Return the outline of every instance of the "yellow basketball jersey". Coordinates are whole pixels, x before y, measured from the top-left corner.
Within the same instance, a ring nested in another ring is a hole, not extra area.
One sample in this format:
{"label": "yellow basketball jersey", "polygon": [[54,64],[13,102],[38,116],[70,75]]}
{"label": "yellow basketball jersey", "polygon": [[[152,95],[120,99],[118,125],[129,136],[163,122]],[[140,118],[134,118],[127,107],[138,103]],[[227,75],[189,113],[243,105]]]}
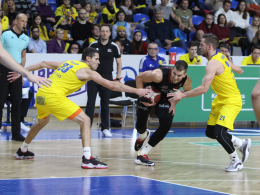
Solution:
{"label": "yellow basketball jersey", "polygon": [[81,69],[82,68],[89,68],[89,66],[83,62],[81,61],[67,61],[57,68],[49,78],[51,80],[52,80],[51,86],[47,88],[48,87],[42,86],[44,87],[38,90],[48,93],[56,93],[63,94],[66,96],[76,91],[82,87],[86,82],[87,81],[82,81],[77,78],[76,74],[77,70]]}
{"label": "yellow basketball jersey", "polygon": [[[223,101],[226,99],[233,100],[233,103],[239,103],[234,101],[242,101],[239,89],[238,90],[237,85],[234,74],[232,70],[228,60],[225,55],[221,54],[222,53],[218,53],[213,56],[212,57],[210,60],[216,60],[220,62],[223,66],[224,68],[224,72],[220,75],[215,75],[215,76],[211,84],[212,90],[217,94],[218,100]],[[231,103],[230,101],[227,102]]]}

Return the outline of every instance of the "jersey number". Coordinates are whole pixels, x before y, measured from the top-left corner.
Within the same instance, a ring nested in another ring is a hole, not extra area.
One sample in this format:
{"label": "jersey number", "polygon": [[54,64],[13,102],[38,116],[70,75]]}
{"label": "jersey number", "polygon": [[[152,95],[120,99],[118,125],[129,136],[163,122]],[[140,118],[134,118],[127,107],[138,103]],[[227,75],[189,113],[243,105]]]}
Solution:
{"label": "jersey number", "polygon": [[62,66],[56,70],[59,70],[63,73],[65,73],[74,66],[67,64],[69,63],[64,63],[63,66]]}
{"label": "jersey number", "polygon": [[221,115],[219,120],[223,120],[224,122],[225,116]]}

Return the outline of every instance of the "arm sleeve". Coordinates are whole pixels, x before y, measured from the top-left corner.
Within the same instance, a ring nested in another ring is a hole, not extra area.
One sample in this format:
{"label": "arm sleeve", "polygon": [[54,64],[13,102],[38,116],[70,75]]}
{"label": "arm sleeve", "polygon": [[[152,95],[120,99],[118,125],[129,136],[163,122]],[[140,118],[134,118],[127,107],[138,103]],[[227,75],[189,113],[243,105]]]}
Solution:
{"label": "arm sleeve", "polygon": [[5,16],[2,18],[1,24],[2,22],[2,30],[5,30],[9,28],[9,18]]}
{"label": "arm sleeve", "polygon": [[30,41],[28,45],[28,49],[30,52],[32,48],[33,50],[32,44]]}
{"label": "arm sleeve", "polygon": [[248,59],[244,58],[241,64],[242,65],[247,65],[247,60]]}
{"label": "arm sleeve", "polygon": [[112,28],[112,40],[114,40],[117,36],[117,24],[114,24]]}
{"label": "arm sleeve", "polygon": [[117,58],[121,58],[120,50],[118,46],[117,45],[116,43],[115,46],[115,50],[114,57]]}
{"label": "arm sleeve", "polygon": [[142,72],[146,71],[146,65],[145,58],[141,59],[139,66],[139,73]]}
{"label": "arm sleeve", "polygon": [[2,45],[4,45],[6,37],[6,33],[2,33],[1,38]]}
{"label": "arm sleeve", "polygon": [[[55,17],[60,16],[62,16],[63,15],[62,10],[61,6],[60,8],[59,6],[55,11],[54,15],[55,13]],[[56,20],[57,22],[57,19]]]}
{"label": "arm sleeve", "polygon": [[27,48],[29,44],[29,37],[27,37],[26,44],[24,48],[24,49],[28,49]]}
{"label": "arm sleeve", "polygon": [[47,53],[47,49],[46,42],[44,42],[42,50],[42,53]]}

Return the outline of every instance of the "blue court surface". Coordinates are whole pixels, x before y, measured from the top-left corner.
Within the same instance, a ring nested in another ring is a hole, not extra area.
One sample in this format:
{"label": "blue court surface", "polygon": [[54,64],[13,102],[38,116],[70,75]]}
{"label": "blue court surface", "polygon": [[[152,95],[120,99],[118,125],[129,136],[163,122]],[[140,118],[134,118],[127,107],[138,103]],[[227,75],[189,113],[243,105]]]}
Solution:
{"label": "blue court surface", "polygon": [[67,195],[82,194],[86,195],[89,194],[93,195],[97,194],[104,195],[160,195],[186,194],[193,195],[221,195],[226,193],[212,191],[175,184],[134,176],[102,176],[98,177],[82,177],[60,178],[32,179],[22,179],[4,180],[0,180],[0,195],[36,195],[52,194],[59,195]]}
{"label": "blue court surface", "polygon": [[[79,135],[80,130],[41,130],[38,134],[34,139],[35,140],[56,140],[77,139],[81,139]],[[166,138],[170,138],[191,137],[206,137],[205,134],[205,128],[172,128],[170,132],[167,134]],[[136,138],[137,134],[137,132],[132,129],[112,129],[111,132],[113,135],[112,139],[115,139]],[[259,128],[238,128],[233,131],[229,131],[230,134],[237,136],[251,136],[249,137],[256,136],[260,136],[260,132]],[[110,139],[112,138],[107,138],[103,137],[101,131],[96,129],[92,129],[92,139]],[[11,139],[11,132],[9,131],[3,131],[0,135],[0,141],[12,140]],[[150,129],[152,134],[156,130],[154,129]],[[27,133],[22,133],[23,137],[27,135]]]}

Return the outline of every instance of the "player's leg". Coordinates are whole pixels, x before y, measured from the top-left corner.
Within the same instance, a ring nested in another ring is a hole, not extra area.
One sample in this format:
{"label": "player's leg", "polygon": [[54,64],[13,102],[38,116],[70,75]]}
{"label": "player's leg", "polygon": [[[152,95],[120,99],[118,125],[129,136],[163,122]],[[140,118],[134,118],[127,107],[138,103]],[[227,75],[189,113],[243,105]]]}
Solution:
{"label": "player's leg", "polygon": [[147,107],[141,103],[139,101],[137,104],[137,118],[136,127],[137,131],[139,134],[138,138],[136,140],[134,147],[135,150],[138,151],[142,148],[146,140],[149,138],[150,132],[147,128],[147,123],[150,112],[150,109],[151,111],[152,107]]}
{"label": "player's leg", "polygon": [[[148,142],[142,149],[137,157],[136,162],[138,164],[146,165],[150,166],[154,166],[155,165],[153,162],[149,161],[148,154],[161,140],[163,140],[169,131],[172,123],[173,117],[172,113],[169,113],[169,109],[170,105],[169,106],[168,101],[166,102],[159,102],[156,106],[156,115],[158,116],[159,120],[159,126],[158,128],[153,134]],[[147,161],[144,160],[146,159]]]}
{"label": "player's leg", "polygon": [[91,124],[90,119],[81,109],[76,112],[76,113],[69,117],[72,120],[76,122],[80,125],[81,138],[82,140],[83,150],[82,163],[81,167],[84,168],[93,168],[104,169],[108,168],[107,164],[101,162],[97,159],[92,157],[91,152]]}
{"label": "player's leg", "polygon": [[23,159],[30,159],[34,158],[34,153],[33,153],[28,150],[28,147],[31,142],[42,128],[43,128],[47,125],[49,121],[50,115],[47,116],[47,117],[40,119],[38,119],[38,120],[31,128],[22,145],[14,155],[15,158],[20,160]]}
{"label": "player's leg", "polygon": [[256,118],[257,118],[258,124],[260,124],[260,78],[257,83],[253,89],[251,96],[252,102],[253,107]]}

